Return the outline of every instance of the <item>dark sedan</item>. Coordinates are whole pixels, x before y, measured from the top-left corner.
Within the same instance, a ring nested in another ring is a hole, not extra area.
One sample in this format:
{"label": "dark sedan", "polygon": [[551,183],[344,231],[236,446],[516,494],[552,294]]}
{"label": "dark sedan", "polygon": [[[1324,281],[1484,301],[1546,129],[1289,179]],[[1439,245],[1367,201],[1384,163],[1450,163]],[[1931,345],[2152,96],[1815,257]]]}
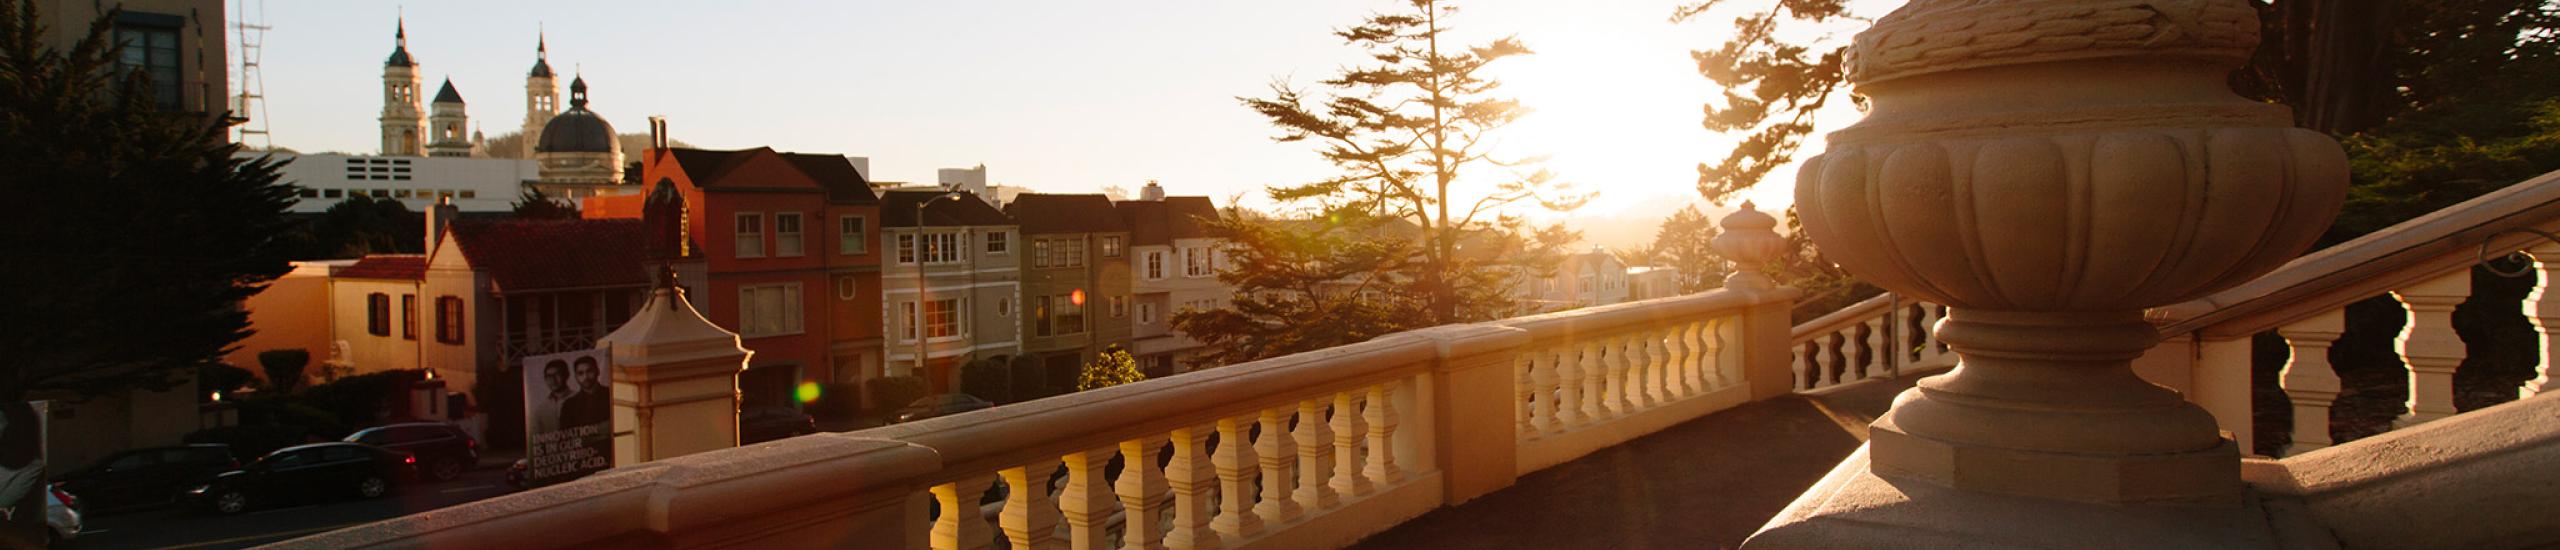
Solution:
{"label": "dark sedan", "polygon": [[100,510],[170,503],[187,489],[202,483],[219,473],[240,467],[227,445],[201,444],[137,449],[111,455],[86,467],[57,477],[60,489],[76,497],[85,509]]}
{"label": "dark sedan", "polygon": [[267,505],[345,497],[376,498],[390,493],[400,484],[417,478],[417,456],[357,443],[334,442],[302,445],[277,450],[237,470],[224,473],[184,494],[187,502],[203,510],[228,515]]}
{"label": "dark sedan", "polygon": [[451,480],[478,466],[480,457],[477,441],[459,428],[449,424],[437,422],[413,422],[382,426],[361,430],[346,437],[343,441],[361,443],[417,456],[421,463],[420,468],[432,481]]}

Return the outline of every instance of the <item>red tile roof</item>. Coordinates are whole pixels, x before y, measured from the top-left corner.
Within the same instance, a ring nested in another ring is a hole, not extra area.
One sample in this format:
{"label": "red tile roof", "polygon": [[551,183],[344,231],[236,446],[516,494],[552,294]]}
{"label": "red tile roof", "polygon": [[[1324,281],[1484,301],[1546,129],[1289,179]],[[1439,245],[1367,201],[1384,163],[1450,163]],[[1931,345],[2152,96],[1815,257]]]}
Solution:
{"label": "red tile roof", "polygon": [[503,293],[579,288],[645,286],[652,282],[646,266],[642,222],[636,219],[609,219],[601,220],[456,220],[449,232],[471,266],[490,275],[496,291]]}
{"label": "red tile roof", "polygon": [[354,264],[337,270],[332,277],[341,278],[399,280],[421,280],[426,267],[426,261],[424,255],[406,254],[365,255]]}

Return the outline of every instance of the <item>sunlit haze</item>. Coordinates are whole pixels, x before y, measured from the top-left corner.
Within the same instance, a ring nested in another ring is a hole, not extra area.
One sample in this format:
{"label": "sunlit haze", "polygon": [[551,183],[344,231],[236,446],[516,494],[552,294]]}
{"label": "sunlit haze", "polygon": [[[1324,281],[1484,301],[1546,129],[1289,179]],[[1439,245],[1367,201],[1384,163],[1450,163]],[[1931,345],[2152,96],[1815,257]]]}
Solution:
{"label": "sunlit haze", "polygon": [[[934,169],[987,164],[992,182],[1054,192],[1089,192],[1161,180],[1170,193],[1236,197],[1258,205],[1263,186],[1319,179],[1330,169],[1304,144],[1272,143],[1273,129],[1233,97],[1263,94],[1276,78],[1307,89],[1339,67],[1365,59],[1329,33],[1391,3],[1341,0],[1278,3],[1108,2],[636,4],[464,1],[409,4],[273,1],[266,4],[265,86],[275,144],[304,151],[372,152],[376,145],[380,66],[391,48],[395,19],[405,16],[411,47],[430,90],[449,77],[469,103],[472,121],[491,137],[514,131],[524,116],[523,86],[537,31],[547,33],[552,65],[565,73],[581,73],[593,87],[593,108],[626,133],[645,131],[646,116],[666,116],[675,139],[706,148],[770,147],[870,157],[877,181],[932,181]],[[1687,52],[1716,45],[1730,26],[1729,15],[1675,25],[1666,20],[1677,2],[1481,2],[1464,4],[1455,31],[1469,45],[1513,33],[1539,53],[1495,65],[1508,93],[1536,110],[1503,138],[1501,149],[1513,155],[1551,154],[1550,170],[1601,194],[1573,217],[1642,225],[1694,200],[1695,165],[1721,156],[1734,139],[1698,127],[1699,105],[1715,91],[1692,67]],[[1788,203],[1792,169],[1782,169],[1747,197],[1767,204]]]}

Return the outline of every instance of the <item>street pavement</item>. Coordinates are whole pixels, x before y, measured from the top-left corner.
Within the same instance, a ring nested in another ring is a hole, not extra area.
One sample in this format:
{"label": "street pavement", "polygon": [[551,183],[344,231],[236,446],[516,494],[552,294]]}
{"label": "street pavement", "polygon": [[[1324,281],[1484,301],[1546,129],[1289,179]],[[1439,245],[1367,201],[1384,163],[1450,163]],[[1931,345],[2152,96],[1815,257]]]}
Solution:
{"label": "street pavement", "polygon": [[371,500],[341,500],[275,508],[255,509],[237,516],[216,516],[177,506],[117,512],[84,518],[86,524],[80,536],[54,547],[74,550],[148,548],[196,550],[245,548],[506,494],[513,491],[504,484],[505,469],[515,456],[485,456],[480,467],[448,482],[404,485],[388,496]]}

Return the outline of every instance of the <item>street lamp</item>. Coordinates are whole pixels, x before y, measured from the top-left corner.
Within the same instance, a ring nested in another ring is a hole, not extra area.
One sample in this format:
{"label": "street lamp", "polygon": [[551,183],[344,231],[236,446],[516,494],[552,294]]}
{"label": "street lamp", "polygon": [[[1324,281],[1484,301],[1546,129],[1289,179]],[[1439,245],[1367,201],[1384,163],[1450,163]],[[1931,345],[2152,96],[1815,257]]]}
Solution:
{"label": "street lamp", "polygon": [[909,328],[915,333],[915,371],[919,376],[930,375],[927,365],[927,333],[925,327],[928,284],[925,267],[927,263],[924,210],[928,206],[939,200],[957,200],[966,195],[956,190],[951,190],[943,194],[917,202],[915,208],[913,244],[911,248],[914,260],[917,286]]}

